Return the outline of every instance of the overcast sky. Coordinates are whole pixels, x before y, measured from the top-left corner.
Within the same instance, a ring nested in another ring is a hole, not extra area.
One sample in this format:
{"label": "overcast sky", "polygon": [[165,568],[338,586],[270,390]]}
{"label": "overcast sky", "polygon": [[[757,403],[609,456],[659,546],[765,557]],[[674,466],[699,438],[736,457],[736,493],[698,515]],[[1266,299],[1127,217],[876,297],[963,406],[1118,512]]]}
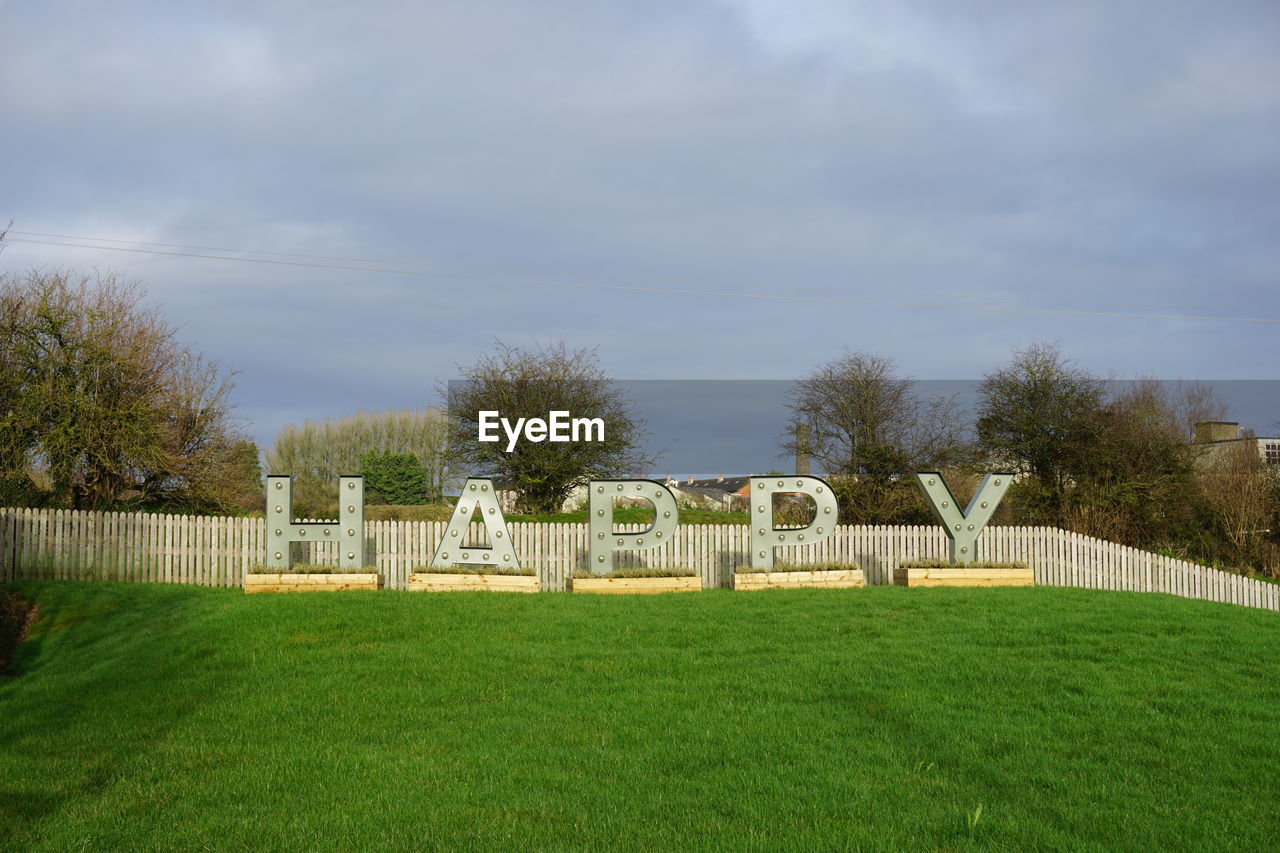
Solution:
{"label": "overcast sky", "polygon": [[[1013,348],[1052,340],[1085,368],[1122,377],[1276,379],[1280,345],[1280,3],[1262,2],[864,2],[757,0],[370,3],[328,10],[313,2],[126,3],[0,0],[0,224],[15,221],[0,269],[99,268],[140,280],[189,345],[239,372],[237,404],[264,445],[285,422],[433,402],[436,386],[499,340],[598,347],[602,366],[617,378],[793,379],[853,348],[892,357],[907,376],[974,379],[1006,363]],[[31,240],[284,261],[287,265],[44,245]]]}

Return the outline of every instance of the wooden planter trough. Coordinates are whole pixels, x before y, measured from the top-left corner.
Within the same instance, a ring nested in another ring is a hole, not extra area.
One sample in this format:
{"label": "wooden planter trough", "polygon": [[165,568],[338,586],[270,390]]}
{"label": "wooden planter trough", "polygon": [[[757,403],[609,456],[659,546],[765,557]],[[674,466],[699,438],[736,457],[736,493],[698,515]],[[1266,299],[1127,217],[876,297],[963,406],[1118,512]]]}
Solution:
{"label": "wooden planter trough", "polygon": [[734,589],[749,591],[769,589],[818,588],[852,588],[865,586],[865,572],[860,569],[834,570],[754,572],[740,572],[734,574]]}
{"label": "wooden planter trough", "polygon": [[1007,568],[928,567],[899,567],[894,570],[894,585],[910,587],[926,587],[949,586],[963,587],[1034,586],[1034,573],[1030,567]]}
{"label": "wooden planter trough", "polygon": [[451,591],[479,591],[534,593],[540,590],[539,580],[536,576],[487,574],[451,573],[413,573],[409,576],[408,591],[446,592]]}
{"label": "wooden planter trough", "polygon": [[329,574],[315,573],[252,573],[244,575],[244,588],[246,593],[276,592],[315,592],[349,590],[376,590],[380,588],[380,575],[374,571],[369,573],[333,573]]}
{"label": "wooden planter trough", "polygon": [[613,594],[653,594],[675,592],[696,592],[702,589],[701,578],[696,576],[686,577],[620,578],[603,576],[592,578],[569,578],[570,591],[574,593]]}

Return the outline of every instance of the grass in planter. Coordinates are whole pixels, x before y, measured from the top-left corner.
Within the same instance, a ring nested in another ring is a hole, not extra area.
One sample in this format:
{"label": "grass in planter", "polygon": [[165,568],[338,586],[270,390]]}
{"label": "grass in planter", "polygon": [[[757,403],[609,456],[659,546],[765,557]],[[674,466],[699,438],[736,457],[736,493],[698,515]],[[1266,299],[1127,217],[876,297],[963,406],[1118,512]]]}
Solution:
{"label": "grass in planter", "polygon": [[575,579],[616,578],[634,579],[639,578],[663,578],[692,577],[697,575],[693,569],[675,567],[671,568],[639,568],[617,569],[608,573],[596,574],[584,569],[574,569],[571,576]]}
{"label": "grass in planter", "polygon": [[425,596],[389,591],[373,596],[242,596],[234,590],[143,584],[48,582],[16,587],[42,614],[15,655],[16,677],[0,679],[0,846],[16,849],[759,849],[1269,849],[1280,831],[1271,795],[1280,758],[1280,614],[1166,596],[1054,588],[798,590],[787,596]]}
{"label": "grass in planter", "polygon": [[961,569],[965,568],[980,569],[1027,569],[1027,563],[1018,561],[1001,562],[997,561],[975,561],[967,563],[944,560],[910,560],[898,562],[899,568],[950,568]]}
{"label": "grass in planter", "polygon": [[411,569],[411,573],[430,574],[492,575],[509,576],[534,576],[537,572],[532,568],[511,568],[496,566],[484,566],[458,566],[445,568],[425,567],[418,567]]}
{"label": "grass in planter", "polygon": [[853,563],[831,562],[823,563],[796,564],[778,564],[768,569],[758,569],[748,565],[740,565],[735,568],[735,574],[753,574],[775,572],[843,571],[854,571],[861,570],[861,566]]}
{"label": "grass in planter", "polygon": [[308,564],[296,563],[286,569],[278,568],[257,564],[250,566],[247,571],[248,574],[366,574],[379,572],[376,567],[347,568],[335,565]]}

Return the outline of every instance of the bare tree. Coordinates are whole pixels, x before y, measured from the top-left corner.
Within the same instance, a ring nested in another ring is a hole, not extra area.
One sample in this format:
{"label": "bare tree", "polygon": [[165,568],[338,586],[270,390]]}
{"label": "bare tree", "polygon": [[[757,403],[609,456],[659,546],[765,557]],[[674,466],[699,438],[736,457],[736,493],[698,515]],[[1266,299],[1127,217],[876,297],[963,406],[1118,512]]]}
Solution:
{"label": "bare tree", "polygon": [[1181,408],[1181,395],[1164,384],[1148,378],[1112,386],[1114,393],[1094,410],[1080,415],[1084,423],[1076,434],[1086,442],[1067,451],[1064,470],[1070,483],[1062,519],[1070,529],[1107,539],[1145,547],[1165,547],[1188,538],[1195,525],[1197,506],[1193,446],[1186,440],[1185,410]]}
{"label": "bare tree", "polygon": [[1017,465],[1041,484],[1053,511],[1059,511],[1071,477],[1071,469],[1082,448],[1086,448],[1095,425],[1092,415],[1102,408],[1104,385],[1100,378],[1073,365],[1051,344],[1034,344],[1026,349],[1015,351],[1012,363],[1007,367],[989,374],[980,387],[977,426],[979,444],[991,457],[1006,465]]}
{"label": "bare tree", "polygon": [[1274,573],[1280,560],[1274,540],[1273,526],[1277,520],[1277,506],[1280,502],[1280,476],[1274,468],[1265,464],[1253,441],[1234,442],[1219,452],[1207,469],[1202,484],[1213,518],[1229,546],[1226,558],[1237,566],[1262,566]]}
{"label": "bare tree", "polygon": [[963,460],[966,450],[956,397],[921,398],[913,392],[914,380],[897,376],[892,360],[884,357],[854,352],[822,365],[796,384],[787,401],[792,413],[792,427],[781,443],[785,452],[796,452],[796,434],[805,435],[801,425],[808,425],[808,437],[804,447],[830,476],[851,475],[882,479],[904,475],[924,467],[947,467]]}
{"label": "bare tree", "polygon": [[232,376],[222,372],[216,362],[205,362],[202,357],[183,350],[174,363],[159,398],[160,409],[163,414],[156,465],[138,470],[135,477],[144,502],[172,506],[227,508],[231,507],[254,508],[263,500],[257,458],[257,448],[243,436],[237,426],[230,397],[235,386]]}
{"label": "bare tree", "polygon": [[[510,477],[523,508],[535,512],[557,512],[575,487],[595,478],[629,476],[654,462],[642,453],[643,421],[633,413],[624,392],[604,374],[594,349],[570,349],[563,341],[529,351],[495,341],[496,352],[461,370],[462,380],[446,384],[440,389],[447,402],[450,426],[450,457],[460,469],[477,474],[503,474]],[[513,422],[518,418],[547,418],[552,411],[565,411],[575,418],[602,419],[604,429],[600,440],[563,443],[520,441],[508,451],[507,441],[483,442],[479,440],[479,411],[496,411]]]}
{"label": "bare tree", "polygon": [[969,456],[956,397],[920,397],[914,393],[914,381],[897,375],[891,359],[854,351],[819,367],[795,384],[787,402],[792,414],[790,428],[780,441],[785,454],[807,451],[840,490],[842,521],[864,523],[892,523],[909,521],[926,513],[908,475],[915,470],[952,467]]}
{"label": "bare tree", "polygon": [[1224,420],[1228,413],[1228,406],[1214,386],[1204,380],[1185,383],[1179,383],[1171,396],[1170,404],[1177,413],[1183,436],[1186,441],[1193,441],[1195,437],[1195,425],[1202,422]]}

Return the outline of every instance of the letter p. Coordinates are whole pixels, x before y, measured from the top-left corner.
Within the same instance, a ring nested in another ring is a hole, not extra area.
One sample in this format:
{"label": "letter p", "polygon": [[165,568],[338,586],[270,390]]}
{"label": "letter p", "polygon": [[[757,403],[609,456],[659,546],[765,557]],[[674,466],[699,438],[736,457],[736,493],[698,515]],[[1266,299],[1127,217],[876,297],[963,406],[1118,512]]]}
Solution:
{"label": "letter p", "polygon": [[[647,480],[601,480],[589,482],[589,571],[595,574],[607,574],[613,570],[613,555],[619,551],[645,550],[665,545],[675,538],[679,516],[675,495],[663,484]],[[615,497],[642,498],[654,506],[655,514],[653,526],[644,531],[629,533],[615,533],[613,518]]]}
{"label": "letter p", "polygon": [[[828,537],[833,533],[838,519],[837,502],[829,484],[820,478],[809,476],[796,476],[772,479],[756,478],[751,479],[750,562],[752,569],[767,570],[774,568],[774,548],[790,545],[811,545]],[[779,528],[774,525],[773,496],[780,493],[797,493],[807,495],[816,503],[815,521],[802,528]]]}

